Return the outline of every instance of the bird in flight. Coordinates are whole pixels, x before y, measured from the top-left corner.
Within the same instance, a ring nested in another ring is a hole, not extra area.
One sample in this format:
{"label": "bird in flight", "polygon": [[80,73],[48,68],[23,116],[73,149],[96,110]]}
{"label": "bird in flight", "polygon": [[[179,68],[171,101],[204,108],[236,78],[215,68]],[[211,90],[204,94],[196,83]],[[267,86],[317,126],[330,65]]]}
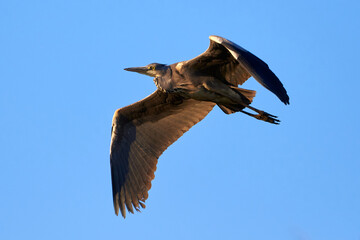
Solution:
{"label": "bird in flight", "polygon": [[115,111],[112,122],[110,156],[113,202],[116,215],[121,211],[122,216],[126,218],[126,209],[132,213],[146,207],[144,203],[148,196],[159,156],[173,143],[194,125],[202,120],[216,105],[226,114],[241,112],[257,119],[277,125],[280,121],[273,115],[250,106],[256,92],[238,87],[252,76],[262,85],[273,93],[285,104],[289,104],[289,98],[283,85],[277,77],[269,68],[267,64],[247,50],[224,38],[217,36],[210,36],[210,45],[206,51],[193,59],[168,65],[155,63],[142,67],[127,68],[124,70],[140,73],[153,77],[157,90],[147,97],[135,103]]}

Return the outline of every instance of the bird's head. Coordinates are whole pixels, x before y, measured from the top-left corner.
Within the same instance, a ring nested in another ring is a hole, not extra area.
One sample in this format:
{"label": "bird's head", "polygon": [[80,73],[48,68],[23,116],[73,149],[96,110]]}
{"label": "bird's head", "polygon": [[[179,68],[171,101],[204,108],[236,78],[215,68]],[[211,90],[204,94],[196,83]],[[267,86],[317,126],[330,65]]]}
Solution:
{"label": "bird's head", "polygon": [[138,67],[126,68],[123,70],[135,72],[153,77],[161,76],[165,75],[166,71],[169,67],[168,65],[156,63],[152,63],[148,65],[143,67]]}

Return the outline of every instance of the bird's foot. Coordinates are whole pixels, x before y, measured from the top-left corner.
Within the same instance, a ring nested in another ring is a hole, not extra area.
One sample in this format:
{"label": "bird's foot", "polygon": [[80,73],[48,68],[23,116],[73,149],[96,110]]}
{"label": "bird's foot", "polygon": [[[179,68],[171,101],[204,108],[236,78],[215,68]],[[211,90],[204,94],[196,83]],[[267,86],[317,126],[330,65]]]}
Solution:
{"label": "bird's foot", "polygon": [[259,120],[260,120],[274,124],[279,124],[280,122],[281,121],[277,119],[277,116],[275,116],[266,112],[262,111],[259,111],[257,115],[254,115],[255,118]]}

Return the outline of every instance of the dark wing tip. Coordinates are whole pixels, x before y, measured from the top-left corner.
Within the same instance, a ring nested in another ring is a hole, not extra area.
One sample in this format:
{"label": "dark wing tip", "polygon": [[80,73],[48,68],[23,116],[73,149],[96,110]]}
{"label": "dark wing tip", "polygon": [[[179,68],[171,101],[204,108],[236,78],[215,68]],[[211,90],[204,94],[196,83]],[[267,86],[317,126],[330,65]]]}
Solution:
{"label": "dark wing tip", "polygon": [[253,67],[252,68],[254,72],[252,75],[260,84],[273,93],[286,105],[290,104],[289,99],[289,97],[286,90],[281,82],[278,78],[270,69],[267,65],[262,65],[259,61],[263,62],[253,54],[249,53],[253,56],[247,56],[249,61]]}
{"label": "dark wing tip", "polygon": [[259,83],[272,92],[286,105],[290,104],[289,101],[289,97],[286,90],[281,82],[278,78],[270,69],[266,63],[256,56],[250,52],[236,44],[231,41],[221,37],[213,35],[209,37],[211,41],[213,41],[224,46],[233,56]]}
{"label": "dark wing tip", "polygon": [[286,93],[286,97],[288,97],[282,102],[286,105],[289,105],[290,104],[289,99],[289,97]]}

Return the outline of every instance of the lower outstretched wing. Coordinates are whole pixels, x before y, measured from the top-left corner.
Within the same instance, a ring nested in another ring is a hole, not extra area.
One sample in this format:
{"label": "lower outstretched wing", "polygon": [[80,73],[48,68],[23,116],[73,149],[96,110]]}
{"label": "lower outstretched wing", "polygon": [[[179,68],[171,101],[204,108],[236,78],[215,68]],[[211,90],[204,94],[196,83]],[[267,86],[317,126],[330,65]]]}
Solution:
{"label": "lower outstretched wing", "polygon": [[145,208],[144,202],[148,197],[148,191],[151,187],[151,182],[154,177],[157,161],[160,155],[173,143],[194,125],[200,121],[211,111],[215,104],[210,102],[202,102],[190,99],[186,99],[176,94],[163,93],[157,90],[151,95],[140,101],[116,111],[113,118],[110,153],[110,157],[113,197],[115,212],[118,216],[119,208],[124,219],[126,215],[125,207],[129,211],[133,213],[134,209],[139,211],[140,207]]}

